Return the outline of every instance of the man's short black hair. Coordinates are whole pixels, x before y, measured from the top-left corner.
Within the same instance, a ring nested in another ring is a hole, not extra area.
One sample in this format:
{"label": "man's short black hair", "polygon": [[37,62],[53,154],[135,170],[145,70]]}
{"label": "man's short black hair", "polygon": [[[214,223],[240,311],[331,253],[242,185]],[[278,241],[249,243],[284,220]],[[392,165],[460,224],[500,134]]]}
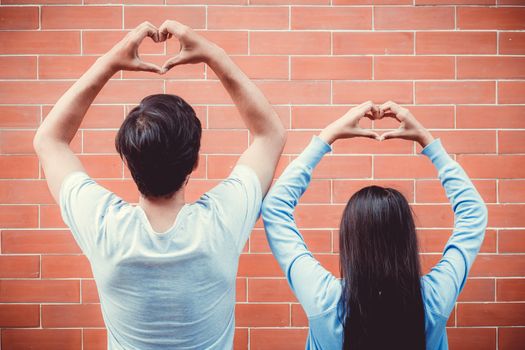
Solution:
{"label": "man's short black hair", "polygon": [[116,148],[121,157],[125,161],[140,192],[146,197],[160,197],[169,198],[184,185],[187,177],[195,168],[197,164],[202,130],[200,121],[196,116],[194,109],[179,96],[167,94],[156,94],[145,97],[138,106],[134,107],[126,117],[117,134],[115,142]]}

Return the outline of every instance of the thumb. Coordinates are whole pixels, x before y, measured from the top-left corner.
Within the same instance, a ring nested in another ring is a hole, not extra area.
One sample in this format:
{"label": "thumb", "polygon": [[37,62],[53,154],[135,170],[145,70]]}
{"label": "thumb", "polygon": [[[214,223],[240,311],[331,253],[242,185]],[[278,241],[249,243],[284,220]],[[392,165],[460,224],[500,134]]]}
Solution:
{"label": "thumb", "polygon": [[375,132],[371,130],[363,129],[361,131],[360,129],[360,134],[359,136],[370,138],[378,140],[380,140],[380,136]]}
{"label": "thumb", "polygon": [[152,63],[140,61],[139,66],[138,64],[138,69],[142,71],[146,71],[150,72],[161,73],[162,69],[158,66]]}
{"label": "thumb", "polygon": [[164,73],[171,69],[172,68],[177,65],[183,64],[184,62],[183,58],[180,54],[166,61],[163,65],[162,70]]}
{"label": "thumb", "polygon": [[402,138],[400,137],[404,136],[404,130],[400,129],[397,129],[395,130],[383,133],[380,137],[380,140],[384,140],[396,138]]}

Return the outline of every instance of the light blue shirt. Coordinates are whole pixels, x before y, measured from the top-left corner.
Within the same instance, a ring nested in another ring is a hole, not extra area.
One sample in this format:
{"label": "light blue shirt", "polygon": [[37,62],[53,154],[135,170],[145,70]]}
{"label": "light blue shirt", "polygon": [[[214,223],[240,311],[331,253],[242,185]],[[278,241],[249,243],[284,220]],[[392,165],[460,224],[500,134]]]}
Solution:
{"label": "light blue shirt", "polygon": [[[338,309],[342,291],[342,281],[336,278],[319,263],[308,249],[294,221],[293,213],[299,199],[307,188],[311,178],[311,173],[326,152],[331,151],[331,147],[319,138],[315,136],[302,154],[289,165],[267,195],[263,203],[262,214],[269,244],[288,280],[290,286],[305,311],[309,321],[309,330],[306,349],[341,349],[343,340],[343,326],[339,319]],[[455,216],[455,227],[452,235],[446,245],[441,260],[429,273],[421,278],[422,292],[425,314],[426,349],[448,349],[446,330],[446,322],[464,285],[470,268],[481,246],[487,222],[487,212],[486,207],[480,196],[460,165],[447,154],[439,140],[435,140],[421,151],[432,161],[437,170],[439,178],[452,205]]]}
{"label": "light blue shirt", "polygon": [[260,213],[262,198],[260,181],[253,170],[245,166],[236,166],[230,176],[194,203],[186,204],[180,211],[173,226],[165,232],[157,233],[151,227],[143,210],[138,206],[130,205],[114,194],[102,187],[82,172],[73,173],[66,178],[62,185],[60,195],[60,205],[63,218],[70,228],[77,242],[90,262],[99,293],[102,313],[108,332],[108,349],[232,349],[235,326],[234,310],[235,304],[236,278],[239,256]]}

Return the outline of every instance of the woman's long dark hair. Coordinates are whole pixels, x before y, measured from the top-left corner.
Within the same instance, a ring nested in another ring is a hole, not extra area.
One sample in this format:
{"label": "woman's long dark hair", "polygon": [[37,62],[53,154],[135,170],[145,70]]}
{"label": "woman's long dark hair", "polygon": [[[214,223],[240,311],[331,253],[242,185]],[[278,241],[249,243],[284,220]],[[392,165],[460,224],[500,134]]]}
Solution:
{"label": "woman's long dark hair", "polygon": [[343,350],[358,350],[367,349],[425,349],[425,339],[424,310],[420,282],[420,269],[416,231],[411,209],[405,197],[395,189],[369,186],[355,193],[348,202],[343,214],[340,229],[340,257],[341,275],[344,279],[341,310],[341,317],[344,327]]}

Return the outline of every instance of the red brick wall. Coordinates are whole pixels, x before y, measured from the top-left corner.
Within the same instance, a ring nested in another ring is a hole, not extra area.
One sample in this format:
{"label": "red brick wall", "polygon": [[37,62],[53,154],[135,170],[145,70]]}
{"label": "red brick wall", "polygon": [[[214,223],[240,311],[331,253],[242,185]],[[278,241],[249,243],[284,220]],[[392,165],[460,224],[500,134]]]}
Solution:
{"label": "red brick wall", "polygon": [[[279,172],[307,143],[312,134],[355,104],[370,99],[378,103],[391,99],[411,107],[415,115],[440,138],[470,174],[489,207],[489,226],[483,247],[448,325],[451,349],[516,349],[525,344],[525,58],[525,9],[523,0],[470,0],[249,0],[216,0],[202,1],[176,0],[125,0],[109,5],[100,0],[0,0],[0,219],[1,241],[0,270],[0,320],[2,349],[104,349],[105,333],[89,265],[63,223],[49,193],[31,145],[32,135],[54,102],[91,63],[123,35],[124,31],[147,19],[157,25],[167,18],[179,19],[224,47],[265,92],[290,130]],[[200,166],[193,177],[189,190],[190,201],[222,179],[248,144],[248,134],[214,74],[202,65],[178,67],[165,76],[126,72],[115,76],[96,100],[72,145],[91,175],[129,201],[138,199],[135,187],[113,147],[113,137],[128,108],[150,93],[165,92],[179,94],[194,105],[205,128]],[[312,184],[297,211],[297,219],[311,248],[326,267],[337,272],[337,225],[344,203],[355,190],[372,182],[400,189],[414,206],[420,230],[422,259],[425,271],[438,260],[454,220],[430,162],[416,153],[420,149],[407,141],[388,141],[380,144],[361,139],[336,143],[334,155],[327,156],[316,171]],[[268,248],[260,223],[253,233],[239,264],[236,349],[303,349],[307,328],[305,315],[286,284]],[[145,58],[159,63],[179,48],[174,41],[157,45],[146,39],[142,49]],[[384,129],[396,127],[391,121],[378,121],[374,127]]]}

